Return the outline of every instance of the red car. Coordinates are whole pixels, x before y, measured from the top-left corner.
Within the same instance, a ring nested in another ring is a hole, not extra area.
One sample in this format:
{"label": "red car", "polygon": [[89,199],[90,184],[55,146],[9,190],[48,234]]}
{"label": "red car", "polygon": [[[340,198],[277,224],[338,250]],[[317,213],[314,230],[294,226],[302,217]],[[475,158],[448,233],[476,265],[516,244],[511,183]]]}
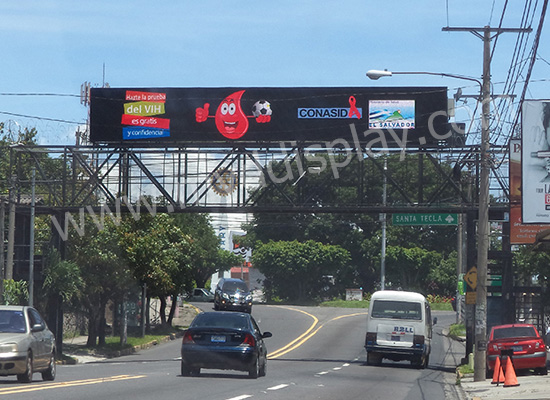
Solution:
{"label": "red car", "polygon": [[534,326],[530,324],[508,324],[493,327],[490,332],[487,350],[487,376],[492,377],[495,364],[496,358],[501,355],[503,350],[506,353],[512,352],[512,357],[513,365],[515,370],[522,370],[533,369],[536,374],[547,375],[547,351],[544,341]]}

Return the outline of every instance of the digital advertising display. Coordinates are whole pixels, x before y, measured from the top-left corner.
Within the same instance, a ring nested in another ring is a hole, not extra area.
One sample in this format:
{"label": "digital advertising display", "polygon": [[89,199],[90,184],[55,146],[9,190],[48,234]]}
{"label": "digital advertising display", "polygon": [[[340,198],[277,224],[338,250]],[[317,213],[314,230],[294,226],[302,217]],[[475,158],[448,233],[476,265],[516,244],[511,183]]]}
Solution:
{"label": "digital advertising display", "polygon": [[550,223],[550,100],[527,100],[523,102],[522,113],[521,172],[522,223]]}
{"label": "digital advertising display", "polygon": [[90,140],[95,143],[158,144],[159,146],[196,144],[262,146],[281,142],[322,143],[343,139],[379,147],[429,146],[445,139],[449,131],[447,112],[447,87],[370,88],[348,87],[245,88],[91,88],[90,93]]}
{"label": "digital advertising display", "polygon": [[530,224],[524,224],[522,220],[521,171],[521,139],[510,140],[510,162],[509,171],[510,193],[510,244],[526,244],[535,243],[537,234],[542,231],[550,228],[550,225]]}

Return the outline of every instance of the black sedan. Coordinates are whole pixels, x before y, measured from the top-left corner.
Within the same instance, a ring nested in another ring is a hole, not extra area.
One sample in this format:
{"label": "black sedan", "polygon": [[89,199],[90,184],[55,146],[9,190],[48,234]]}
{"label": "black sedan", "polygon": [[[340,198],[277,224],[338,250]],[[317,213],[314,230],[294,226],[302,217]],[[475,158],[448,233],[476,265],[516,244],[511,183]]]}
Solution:
{"label": "black sedan", "polygon": [[199,375],[201,368],[247,371],[251,379],[266,375],[267,351],[263,339],[273,336],[269,331],[262,334],[254,318],[249,313],[233,312],[205,312],[196,316],[191,324],[184,334],[182,341],[181,376]]}

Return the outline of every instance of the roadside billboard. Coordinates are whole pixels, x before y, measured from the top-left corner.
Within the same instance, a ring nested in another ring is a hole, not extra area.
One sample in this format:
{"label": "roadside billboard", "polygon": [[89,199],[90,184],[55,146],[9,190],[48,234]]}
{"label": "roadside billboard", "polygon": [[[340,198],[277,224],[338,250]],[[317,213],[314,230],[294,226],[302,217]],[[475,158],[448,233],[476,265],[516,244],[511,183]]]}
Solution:
{"label": "roadside billboard", "polygon": [[550,228],[550,225],[544,225],[524,224],[522,221],[521,171],[521,143],[520,139],[510,140],[510,164],[509,171],[510,193],[510,240],[511,244],[528,244],[535,243],[536,236],[539,232]]}
{"label": "roadside billboard", "polygon": [[550,100],[527,100],[523,102],[522,112],[521,175],[522,221],[527,224],[550,223]]}
{"label": "roadside billboard", "polygon": [[297,142],[309,144],[327,143],[344,139],[349,143],[367,145],[374,148],[431,146],[448,138],[447,87],[368,88],[356,87],[229,88],[92,88],[90,92],[90,140],[95,143],[113,143],[131,145],[147,144],[160,146],[196,144],[217,146],[224,145],[262,146],[284,142]]}

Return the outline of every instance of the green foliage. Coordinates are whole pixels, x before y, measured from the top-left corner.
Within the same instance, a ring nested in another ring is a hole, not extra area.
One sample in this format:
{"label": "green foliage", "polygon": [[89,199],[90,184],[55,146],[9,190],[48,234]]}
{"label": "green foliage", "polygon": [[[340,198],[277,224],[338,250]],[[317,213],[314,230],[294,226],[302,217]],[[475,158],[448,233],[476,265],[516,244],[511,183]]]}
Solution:
{"label": "green foliage", "polygon": [[198,287],[205,287],[207,282],[214,273],[227,270],[242,263],[242,259],[230,251],[224,250],[220,248],[220,241],[211,225],[209,216],[205,214],[180,213],[173,216],[174,224],[185,234],[189,235],[191,248],[190,252],[193,256],[193,267],[190,272],[190,279]]}
{"label": "green foliage", "polygon": [[43,287],[45,295],[60,295],[64,302],[69,302],[77,299],[82,292],[84,285],[80,269],[76,263],[71,261],[65,260],[62,261],[57,251],[53,250],[47,255],[46,268],[44,274],[44,280]]}
{"label": "green foliage", "polygon": [[28,283],[22,280],[20,281],[16,281],[12,279],[3,280],[4,288],[3,301],[5,305],[22,305],[27,303],[29,295],[28,290]]}
{"label": "green foliage", "polygon": [[[341,296],[346,287],[361,287],[367,291],[375,290],[379,285],[380,274],[381,224],[377,214],[271,214],[261,214],[257,213],[251,223],[243,226],[247,233],[243,244],[254,248],[258,242],[297,240],[301,242],[312,240],[327,244],[340,246],[348,251],[350,256],[350,268],[339,276],[337,287]],[[291,198],[296,204],[313,204],[316,208],[325,205],[355,206],[358,198],[369,204],[380,204],[382,200],[383,184],[381,157],[353,158],[345,168],[339,168],[337,178],[326,155],[303,156],[302,164],[303,170],[311,166],[321,167],[320,173],[307,173],[295,184],[280,184],[277,191],[269,186],[257,193],[256,204],[264,206],[281,203]],[[396,258],[407,260],[412,257],[406,264],[393,264],[390,278],[394,286],[406,286],[424,293],[430,292],[446,294],[453,290],[452,276],[448,273],[453,262],[451,254],[456,248],[456,240],[448,240],[455,237],[457,228],[452,226],[393,226],[389,224],[387,231],[387,245],[395,248],[412,249],[417,248],[427,252],[427,265],[418,264],[421,255],[413,255],[414,250],[407,250],[405,254],[393,254]],[[403,156],[386,156],[388,167],[387,204],[402,204],[406,202],[416,202],[420,204],[431,198],[432,204],[443,201],[447,204],[459,201],[459,197],[447,180],[453,172],[451,163],[440,163],[429,155],[407,154]],[[287,177],[296,180],[301,174],[297,164],[286,162],[273,162],[269,167],[277,178]],[[413,271],[399,271],[405,269],[414,264]],[[420,162],[423,167],[420,175],[418,166]]]}
{"label": "green foliage", "polygon": [[427,279],[429,291],[430,293],[444,296],[455,296],[457,285],[457,254],[455,250],[446,258],[442,259],[438,266],[430,270]]}
{"label": "green foliage", "polygon": [[252,262],[266,277],[265,287],[267,297],[277,296],[285,300],[300,301],[300,302],[317,300],[327,285],[323,280],[323,276],[332,276],[337,279],[342,274],[346,274],[350,262],[349,252],[339,246],[327,245],[310,240],[303,243],[296,241],[286,241],[270,242],[258,245],[253,254]]}
{"label": "green foliage", "polygon": [[146,283],[150,292],[154,296],[164,296],[181,292],[184,287],[191,287],[190,276],[192,253],[191,239],[179,227],[175,226],[174,221],[169,214],[161,214],[156,216],[142,215],[138,221],[132,218],[127,218],[121,230],[122,235],[120,240],[124,257],[131,269],[135,278]]}
{"label": "green foliage", "polygon": [[329,301],[321,302],[320,306],[322,307],[326,307],[349,308],[368,308],[369,306],[369,301],[363,301],[365,300],[360,301],[356,300],[352,301],[340,300],[333,300]]}
{"label": "green foliage", "polygon": [[449,327],[449,335],[452,336],[457,337],[462,336],[466,336],[466,329],[464,324],[462,323],[460,324],[451,324]]}
{"label": "green foliage", "polygon": [[434,251],[429,251],[419,247],[407,248],[395,246],[388,246],[386,256],[386,275],[389,287],[398,288],[423,293],[427,293],[429,283],[428,278],[430,271],[439,267],[442,259],[441,255]]}

